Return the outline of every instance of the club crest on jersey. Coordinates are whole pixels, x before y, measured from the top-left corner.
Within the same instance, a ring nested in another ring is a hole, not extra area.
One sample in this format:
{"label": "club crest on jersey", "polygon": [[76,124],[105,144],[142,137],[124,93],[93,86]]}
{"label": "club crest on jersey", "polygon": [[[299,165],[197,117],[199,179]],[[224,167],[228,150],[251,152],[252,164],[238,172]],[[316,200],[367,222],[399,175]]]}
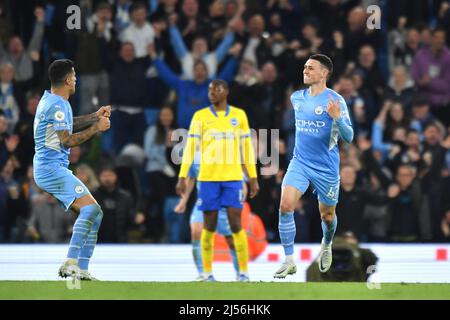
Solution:
{"label": "club crest on jersey", "polygon": [[81,185],[77,185],[79,186],[76,186],[75,191],[77,194],[81,194],[84,190],[84,189]]}
{"label": "club crest on jersey", "polygon": [[237,126],[238,124],[238,120],[236,118],[232,118],[230,121],[231,125],[233,126]]}
{"label": "club crest on jersey", "polygon": [[65,118],[65,114],[61,111],[57,111],[54,116],[57,121],[63,121]]}
{"label": "club crest on jersey", "polygon": [[317,106],[315,109],[315,114],[317,115],[321,115],[324,111],[322,107],[321,106]]}

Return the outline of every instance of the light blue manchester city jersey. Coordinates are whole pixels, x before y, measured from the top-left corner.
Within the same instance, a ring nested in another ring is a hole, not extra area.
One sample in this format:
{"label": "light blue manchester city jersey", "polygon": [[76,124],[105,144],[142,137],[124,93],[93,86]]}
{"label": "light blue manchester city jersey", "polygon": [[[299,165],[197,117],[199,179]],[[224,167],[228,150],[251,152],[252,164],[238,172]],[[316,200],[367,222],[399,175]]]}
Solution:
{"label": "light blue manchester city jersey", "polygon": [[71,149],[63,146],[57,134],[57,131],[68,130],[72,134],[73,124],[73,116],[70,104],[67,100],[65,100],[60,96],[51,93],[50,91],[46,90],[38,105],[34,121],[34,133],[35,147],[34,164],[35,170],[44,165],[62,165],[68,168],[69,162],[68,158]]}
{"label": "light blue manchester city jersey", "polygon": [[[353,132],[347,106],[343,97],[327,87],[324,91],[316,96],[310,96],[308,89],[296,91],[291,95],[291,102],[295,111],[295,121],[296,131],[294,155],[294,160],[298,160],[301,164],[306,166],[319,173],[330,174],[335,175],[339,173],[339,153],[337,144],[340,137],[349,142],[352,140]],[[330,94],[335,101],[339,100],[340,104],[341,116],[337,122],[330,116],[326,112],[327,105],[330,100]]]}

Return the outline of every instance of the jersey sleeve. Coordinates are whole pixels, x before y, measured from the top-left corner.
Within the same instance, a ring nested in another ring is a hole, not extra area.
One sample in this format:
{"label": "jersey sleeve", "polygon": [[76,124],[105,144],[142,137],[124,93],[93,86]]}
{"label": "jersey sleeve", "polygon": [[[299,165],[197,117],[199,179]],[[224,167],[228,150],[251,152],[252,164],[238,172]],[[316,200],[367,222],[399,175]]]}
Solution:
{"label": "jersey sleeve", "polygon": [[255,152],[253,146],[250,128],[246,114],[244,111],[242,111],[241,118],[240,136],[242,149],[242,153],[243,161],[247,171],[249,178],[257,178],[256,163]]}
{"label": "jersey sleeve", "polygon": [[57,131],[70,130],[69,117],[68,111],[65,107],[58,104],[55,104],[51,106],[47,112],[47,118],[49,122],[49,123],[53,124],[54,130]]}
{"label": "jersey sleeve", "polygon": [[339,134],[342,139],[347,142],[351,142],[353,140],[353,136],[354,134],[347,105],[345,101],[342,97],[339,97],[340,105],[340,116],[338,120],[336,122],[339,132]]}

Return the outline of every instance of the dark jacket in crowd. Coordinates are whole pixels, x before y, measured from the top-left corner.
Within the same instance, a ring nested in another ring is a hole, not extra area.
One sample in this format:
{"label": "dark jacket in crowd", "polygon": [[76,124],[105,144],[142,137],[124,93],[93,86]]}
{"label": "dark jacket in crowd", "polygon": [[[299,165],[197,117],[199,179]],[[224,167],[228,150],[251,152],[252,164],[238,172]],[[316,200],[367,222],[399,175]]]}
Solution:
{"label": "dark jacket in crowd", "polygon": [[98,235],[98,242],[110,243],[127,242],[128,238],[128,231],[136,212],[135,205],[131,196],[128,192],[117,187],[114,190],[110,191],[103,187],[101,187],[94,193],[94,197],[102,208],[104,214],[101,226]]}

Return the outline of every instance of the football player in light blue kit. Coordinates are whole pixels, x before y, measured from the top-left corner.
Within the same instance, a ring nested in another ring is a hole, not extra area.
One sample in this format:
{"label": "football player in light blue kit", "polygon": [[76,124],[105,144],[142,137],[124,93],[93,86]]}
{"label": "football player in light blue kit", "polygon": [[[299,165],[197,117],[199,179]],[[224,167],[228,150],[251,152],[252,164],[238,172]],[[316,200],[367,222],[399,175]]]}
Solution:
{"label": "football player in light blue kit", "polygon": [[[197,202],[191,212],[190,221],[191,233],[192,253],[195,265],[199,274],[197,280],[200,281],[204,280],[203,266],[201,252],[201,245],[200,240],[203,227],[203,211],[198,209],[198,205]],[[217,231],[220,235],[224,236],[230,249],[230,253],[237,279],[239,279],[239,267],[231,230],[228,219],[226,208],[220,208],[218,216]],[[175,212],[180,213],[185,212],[187,202],[192,191],[199,172],[199,154],[197,153],[188,173],[187,186],[186,193],[183,194],[179,202],[175,208]]]}
{"label": "football player in light blue kit", "polygon": [[96,113],[78,117],[73,117],[71,108],[68,98],[75,93],[76,77],[73,62],[67,59],[60,59],[50,64],[48,71],[51,84],[51,91],[45,91],[38,105],[34,121],[35,156],[33,161],[34,177],[38,187],[56,198],[66,211],[70,209],[79,214],[75,222],[66,260],[59,270],[59,276],[64,277],[72,276],[84,280],[94,280],[88,271],[88,265],[97,241],[97,234],[103,215],[101,208],[83,183],[68,170],[70,148],[81,144],[89,139],[99,132],[103,132],[109,129],[111,110],[110,106],[101,107]]}
{"label": "football player in light blue kit", "polygon": [[327,88],[326,83],[333,71],[333,65],[330,58],[321,54],[311,55],[305,64],[303,69],[304,83],[310,88],[294,92],[291,96],[291,102],[295,112],[296,133],[294,154],[283,180],[279,216],[279,233],[286,257],[285,261],[274,274],[274,278],[284,278],[289,274],[296,274],[296,266],[293,259],[293,250],[296,231],[293,214],[297,203],[311,183],[317,193],[322,224],[323,235],[318,262],[320,272],[327,272],[332,265],[332,241],[337,225],[337,219],[335,210],[338,199],[340,178],[339,173],[339,161],[338,138],[350,143],[353,138],[353,131],[346,104],[343,98],[333,90]]}

